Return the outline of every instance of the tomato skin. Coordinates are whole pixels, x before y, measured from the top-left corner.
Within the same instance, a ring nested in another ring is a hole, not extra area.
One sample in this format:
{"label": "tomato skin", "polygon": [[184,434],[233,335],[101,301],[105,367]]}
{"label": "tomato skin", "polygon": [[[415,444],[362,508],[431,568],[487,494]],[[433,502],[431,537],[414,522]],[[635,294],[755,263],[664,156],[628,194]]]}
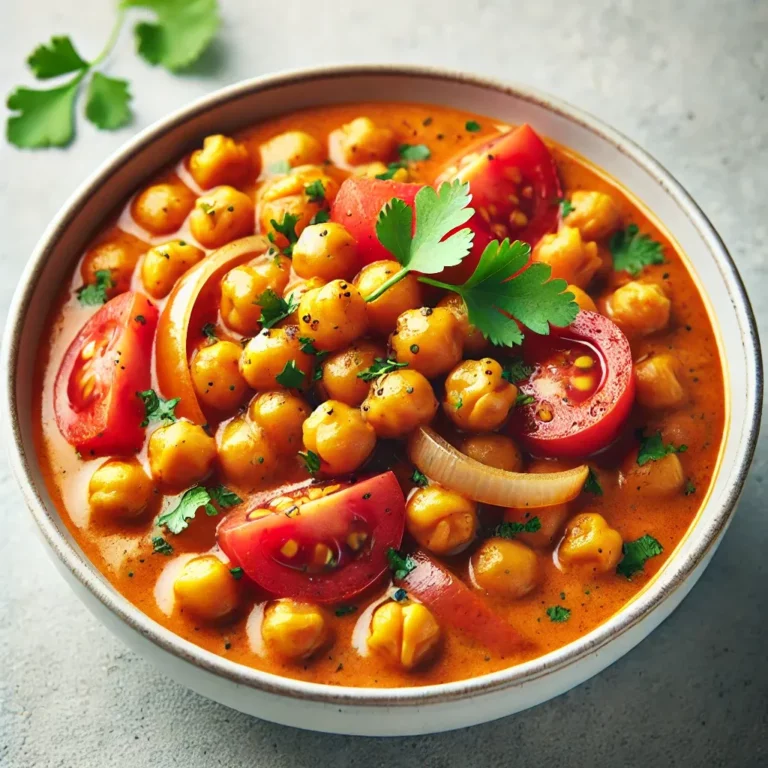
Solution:
{"label": "tomato skin", "polygon": [[[570,326],[563,328],[552,327],[550,336],[546,337],[527,332],[522,350],[524,360],[530,365],[541,363],[543,354],[559,342],[585,343],[599,357],[602,368],[600,384],[581,402],[557,402],[551,410],[553,418],[547,423],[536,417],[543,403],[540,392],[532,381],[518,384],[521,393],[535,397],[534,403],[515,409],[510,424],[511,433],[534,455],[552,458],[579,458],[591,455],[606,447],[616,438],[629,415],[634,402],[636,385],[632,355],[628,340],[618,327],[606,317],[597,313],[582,310]],[[553,381],[553,377],[545,374],[543,378]]]}
{"label": "tomato skin", "polygon": [[[277,511],[255,519],[247,518],[256,509],[253,505],[226,518],[217,531],[217,538],[222,549],[233,562],[241,567],[249,578],[267,592],[277,596],[308,600],[319,603],[334,603],[353,597],[379,579],[388,570],[387,549],[399,546],[403,536],[405,517],[405,498],[393,472],[389,471],[353,484],[341,483],[341,489],[315,500],[304,502],[293,517]],[[351,529],[349,525],[363,521],[369,532],[372,548],[363,554],[347,559],[339,567],[311,572],[279,562],[282,548],[289,539],[310,550],[317,543],[344,541]],[[277,490],[272,498],[283,495]]]}
{"label": "tomato skin", "polygon": [[[139,425],[144,417],[144,405],[135,393],[151,387],[150,365],[152,345],[159,312],[143,293],[126,292],[108,301],[82,328],[64,356],[54,383],[54,402],[57,425],[64,438],[82,454],[95,455],[135,454],[142,447],[145,429]],[[81,381],[87,381],[92,374],[95,382],[90,395],[84,398]],[[85,359],[82,355],[83,348],[92,341],[97,350]]]}

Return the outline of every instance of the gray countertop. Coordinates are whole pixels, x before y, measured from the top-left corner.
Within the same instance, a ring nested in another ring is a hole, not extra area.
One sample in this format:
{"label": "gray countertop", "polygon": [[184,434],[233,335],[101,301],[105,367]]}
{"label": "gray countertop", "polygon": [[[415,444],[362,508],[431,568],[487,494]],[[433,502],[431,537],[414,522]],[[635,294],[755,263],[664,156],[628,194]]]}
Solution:
{"label": "gray countertop", "polygon": [[[128,650],[87,612],[48,562],[2,457],[0,472],[0,765],[46,767],[259,765],[264,766],[367,766],[642,765],[768,765],[768,587],[768,523],[764,494],[768,449],[764,435],[735,520],[706,574],[680,608],[646,641],[602,674],[568,694],[528,712],[492,724],[436,736],[378,741],[320,735],[262,722],[215,704],[177,685]],[[27,256],[46,225],[78,183],[137,130],[196,97],[245,77],[296,66],[344,62],[415,62],[459,68],[534,85],[594,113],[648,149],[691,191],[727,242],[751,293],[763,335],[768,338],[768,269],[768,4],[765,0],[568,2],[466,0],[309,3],[298,0],[222,0],[224,24],[217,43],[193,72],[179,79],[149,67],[132,55],[130,33],[125,29],[109,71],[132,81],[136,121],[118,133],[97,133],[80,119],[78,140],[66,151],[24,153],[0,146],[0,308],[4,314]],[[96,0],[29,0],[4,6],[0,28],[0,93],[26,78],[22,61],[35,45],[53,34],[70,33],[87,56],[101,49],[113,19],[112,3]]]}

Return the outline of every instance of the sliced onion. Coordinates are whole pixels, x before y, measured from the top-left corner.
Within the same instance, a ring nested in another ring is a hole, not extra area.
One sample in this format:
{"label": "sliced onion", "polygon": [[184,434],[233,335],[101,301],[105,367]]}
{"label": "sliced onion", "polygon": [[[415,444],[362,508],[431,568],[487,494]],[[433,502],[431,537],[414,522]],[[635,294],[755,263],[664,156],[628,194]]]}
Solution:
{"label": "sliced onion", "polygon": [[552,506],[572,500],[580,493],[588,475],[588,467],[584,465],[567,471],[542,474],[512,472],[485,465],[461,453],[429,427],[421,427],[411,435],[408,446],[408,454],[413,464],[430,479],[475,501],[496,506],[520,508],[539,508]]}

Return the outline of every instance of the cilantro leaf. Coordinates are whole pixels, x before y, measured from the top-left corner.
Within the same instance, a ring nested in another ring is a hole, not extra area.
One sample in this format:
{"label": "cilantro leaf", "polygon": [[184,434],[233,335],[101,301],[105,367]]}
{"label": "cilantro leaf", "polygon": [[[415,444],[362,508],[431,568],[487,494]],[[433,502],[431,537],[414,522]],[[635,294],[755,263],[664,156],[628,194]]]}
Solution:
{"label": "cilantro leaf", "polygon": [[597,496],[603,496],[604,494],[599,478],[594,469],[590,466],[588,469],[588,475],[582,490]]}
{"label": "cilantro leaf", "polygon": [[682,453],[687,451],[687,445],[681,445],[677,447],[672,444],[664,445],[660,431],[646,437],[643,430],[639,430],[638,435],[641,442],[637,458],[637,463],[640,467],[646,464],[650,461],[658,461],[673,453]]}
{"label": "cilantro leaf", "polygon": [[276,375],[276,381],[282,386],[288,389],[294,388],[297,389],[303,387],[305,375],[297,366],[295,360],[289,360],[285,365],[281,373]]}
{"label": "cilantro leaf", "polygon": [[242,567],[238,566],[229,569],[232,576],[235,580],[239,580],[244,576],[244,571]]}
{"label": "cilantro leaf", "polygon": [[218,513],[211,503],[211,497],[207,489],[202,486],[195,486],[184,493],[176,506],[159,516],[156,522],[158,526],[165,526],[170,533],[179,534],[188,527],[189,521],[195,517],[198,509],[204,507],[207,514],[212,516]]}
{"label": "cilantro leaf", "polygon": [[299,337],[300,347],[301,351],[315,356],[320,362],[331,353],[326,351],[318,350],[314,345],[314,340],[308,337]]}
{"label": "cilantro leaf", "polygon": [[89,66],[76,50],[69,36],[53,36],[49,44],[40,44],[28,58],[27,63],[37,79],[48,79],[84,69]]}
{"label": "cilantro leaf", "polygon": [[416,162],[426,160],[431,157],[431,152],[427,146],[423,144],[409,145],[411,144],[401,144],[398,150],[401,159],[407,162]]}
{"label": "cilantro leaf", "polygon": [[692,495],[696,493],[696,487],[692,480],[693,479],[688,478],[685,485],[684,490],[684,495],[687,496]]}
{"label": "cilantro leaf", "polygon": [[561,623],[568,621],[571,615],[571,610],[562,606],[556,605],[547,608],[546,613],[552,622]]}
{"label": "cilantro leaf", "polygon": [[275,232],[283,235],[288,241],[288,246],[282,249],[286,255],[291,255],[293,250],[293,246],[298,240],[298,236],[295,229],[295,225],[299,222],[300,216],[288,213],[285,213],[280,223],[273,219],[269,221]]}
{"label": "cilantro leaf", "polygon": [[402,580],[406,578],[408,574],[417,567],[416,561],[409,555],[404,556],[394,548],[390,547],[387,551],[387,559],[389,567],[392,572],[395,580]]}
{"label": "cilantro leaf", "polygon": [[286,299],[282,298],[272,288],[267,288],[258,298],[255,303],[261,306],[262,311],[259,320],[264,328],[270,328],[290,315],[299,307],[299,301],[291,292]]}
{"label": "cilantro leaf", "polygon": [[478,132],[482,130],[481,125],[477,121],[471,120],[465,123],[465,129],[469,132]]}
{"label": "cilantro leaf", "polygon": [[566,218],[575,208],[571,201],[566,198],[561,198],[558,202],[562,218]]}
{"label": "cilantro leaf", "polygon": [[624,576],[629,579],[636,573],[644,570],[644,565],[646,561],[652,557],[660,555],[663,551],[662,545],[652,536],[646,534],[635,541],[625,542],[623,545],[623,557],[617,567],[617,573]]}
{"label": "cilantro leaf", "polygon": [[539,517],[535,516],[524,523],[516,522],[504,522],[498,525],[494,533],[495,536],[507,539],[513,539],[517,534],[524,533],[535,533],[541,529],[541,522]]}
{"label": "cilantro leaf", "polygon": [[325,187],[320,179],[316,179],[310,183],[305,185],[304,191],[308,198],[309,202],[314,203],[322,203],[325,199]]}
{"label": "cilantro leaf", "polygon": [[330,219],[330,212],[324,209],[319,211],[311,218],[310,223],[311,225],[316,224],[327,223]]}
{"label": "cilantro leaf", "polygon": [[173,553],[173,547],[161,536],[152,537],[153,553],[169,556]]}
{"label": "cilantro leaf", "polygon": [[305,452],[299,452],[299,456],[302,460],[308,473],[313,476],[320,470],[321,462],[320,458],[315,452],[308,450]]}
{"label": "cilantro leaf", "polygon": [[105,130],[115,130],[129,123],[132,117],[131,111],[128,105],[132,97],[128,89],[128,81],[120,79],[108,77],[97,71],[92,77],[89,84],[85,112],[87,119],[99,128]]}
{"label": "cilantro leaf", "polygon": [[242,503],[242,499],[234,492],[222,485],[219,485],[208,488],[211,499],[221,507],[224,508],[229,508],[238,504]]}
{"label": "cilantro leaf", "polygon": [[516,395],[515,403],[515,407],[523,407],[531,404],[536,401],[534,396],[520,392]]}
{"label": "cilantro leaf", "polygon": [[77,296],[80,303],[87,306],[95,306],[103,304],[108,300],[107,291],[115,285],[112,279],[110,270],[97,270],[95,273],[96,282],[94,283],[85,285],[77,290]]}
{"label": "cilantro leaf", "polygon": [[516,384],[530,377],[534,370],[532,366],[527,365],[521,357],[514,357],[503,364],[502,377],[511,383]]}
{"label": "cilantro leaf", "polygon": [[410,478],[412,482],[416,485],[420,487],[426,487],[428,484],[428,478],[419,469],[415,469]]}
{"label": "cilantro leaf", "polygon": [[122,0],[121,7],[143,8],[154,12],[156,16],[156,23],[140,22],[134,28],[137,51],[146,61],[153,65],[160,65],[173,72],[186,68],[198,59],[211,42],[220,25],[219,11],[217,0]]}
{"label": "cilantro leaf", "polygon": [[378,240],[394,257],[401,264],[406,265],[409,258],[412,239],[411,235],[413,213],[411,207],[399,198],[393,198],[383,207],[377,219],[376,230]]}
{"label": "cilantro leaf", "polygon": [[152,388],[144,391],[135,393],[143,402],[145,410],[145,418],[140,424],[143,428],[152,422],[160,422],[166,420],[173,422],[177,421],[174,411],[176,406],[180,401],[179,397],[168,400],[162,399]]}
{"label": "cilantro leaf", "polygon": [[661,244],[645,234],[640,234],[637,225],[631,224],[624,230],[620,230],[613,235],[609,243],[609,247],[613,257],[613,266],[615,271],[626,271],[633,276],[637,276],[646,266],[665,263]]}
{"label": "cilantro leaf", "polygon": [[385,374],[389,373],[407,366],[408,362],[400,362],[390,359],[384,359],[376,357],[373,364],[369,368],[359,372],[357,377],[367,382],[375,379]]}

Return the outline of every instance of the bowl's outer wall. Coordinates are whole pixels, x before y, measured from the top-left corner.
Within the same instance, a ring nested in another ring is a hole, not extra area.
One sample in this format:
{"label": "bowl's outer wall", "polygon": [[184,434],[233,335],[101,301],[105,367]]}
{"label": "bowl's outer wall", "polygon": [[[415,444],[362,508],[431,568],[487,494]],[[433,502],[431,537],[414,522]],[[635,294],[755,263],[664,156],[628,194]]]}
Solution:
{"label": "bowl's outer wall", "polygon": [[[574,110],[524,89],[509,89],[481,80],[417,69],[366,70],[357,67],[330,72],[297,73],[244,83],[213,95],[146,130],[82,186],[44,235],[15,295],[4,345],[11,464],[46,540],[63,569],[83,587],[79,592],[113,630],[126,637],[126,622],[141,640],[139,651],[156,658],[160,652],[165,666],[186,684],[223,702],[269,719],[281,720],[279,709],[297,706],[294,698],[263,706],[264,697],[290,695],[317,713],[317,729],[356,733],[423,732],[480,722],[531,706],[571,687],[614,661],[648,634],[679,602],[701,572],[729,521],[755,446],[762,397],[759,346],[753,317],[734,266],[709,223],[676,183],[660,167],[619,135]],[[34,356],[51,302],[67,279],[83,247],[109,212],[124,202],[145,178],[198,143],[206,133],[228,131],[289,111],[313,105],[370,100],[373,93],[377,99],[438,103],[486,114],[508,123],[530,122],[543,134],[591,159],[649,204],[694,264],[703,290],[716,309],[729,391],[738,395],[730,398],[730,420],[721,468],[708,505],[681,546],[649,588],[626,609],[575,644],[511,670],[473,680],[422,689],[387,690],[332,688],[292,681],[240,667],[176,637],[147,618],[120,596],[84,557],[59,518],[47,492],[37,464],[32,437],[31,409]],[[445,718],[445,728],[435,718],[435,705],[460,704],[457,716]],[[363,720],[352,728],[349,711],[359,711]],[[469,695],[477,698],[471,707],[465,704]]]}

